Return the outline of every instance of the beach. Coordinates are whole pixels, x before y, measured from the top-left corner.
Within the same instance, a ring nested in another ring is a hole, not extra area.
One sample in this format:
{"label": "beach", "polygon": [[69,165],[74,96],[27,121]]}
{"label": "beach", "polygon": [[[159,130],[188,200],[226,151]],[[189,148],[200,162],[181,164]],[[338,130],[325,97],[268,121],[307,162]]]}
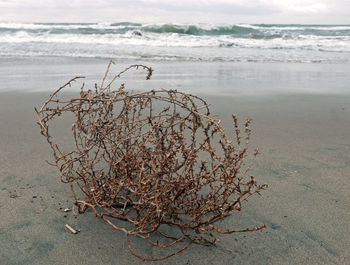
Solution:
{"label": "beach", "polygon": [[[318,64],[202,63],[145,61],[144,63],[153,67],[155,71],[151,81],[145,81],[142,72],[129,75],[125,80],[127,89],[142,89],[161,88],[176,89],[202,96],[210,104],[213,114],[218,115],[228,132],[232,128],[231,113],[236,113],[242,123],[247,116],[253,118],[251,148],[259,147],[260,153],[251,172],[260,184],[266,183],[269,187],[259,196],[254,196],[244,205],[241,212],[235,212],[224,220],[223,227],[237,229],[267,224],[262,231],[219,236],[221,240],[215,248],[192,244],[185,252],[156,264],[350,264],[350,232],[348,228],[350,221],[350,181],[350,95],[346,85],[349,78],[344,65]],[[49,147],[36,123],[35,107],[40,107],[52,91],[76,75],[86,75],[86,83],[93,87],[93,82],[100,82],[108,62],[106,59],[68,58],[16,58],[1,58],[0,69],[0,125],[0,261],[4,264],[146,264],[129,253],[124,234],[115,230],[98,218],[90,210],[75,217],[72,212],[64,212],[64,208],[73,208],[73,199],[69,186],[61,183],[58,170],[44,162],[51,159]],[[167,252],[152,249],[143,240],[135,239],[134,244],[136,252],[148,257],[156,257]],[[70,121],[63,122],[57,132],[63,139],[71,137],[63,129],[71,128]],[[134,60],[117,61],[116,69],[120,70]],[[74,235],[65,228],[65,223],[82,232]],[[68,96],[79,92],[79,88],[72,87],[67,92]]]}

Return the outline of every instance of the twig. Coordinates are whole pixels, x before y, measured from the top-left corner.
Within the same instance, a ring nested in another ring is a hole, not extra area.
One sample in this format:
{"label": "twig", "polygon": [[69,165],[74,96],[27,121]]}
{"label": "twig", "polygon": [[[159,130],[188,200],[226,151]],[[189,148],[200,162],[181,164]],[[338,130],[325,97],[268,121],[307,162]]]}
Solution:
{"label": "twig", "polygon": [[70,233],[77,234],[78,233],[77,230],[73,229],[70,225],[66,224],[65,223],[65,227],[69,230],[72,232]]}

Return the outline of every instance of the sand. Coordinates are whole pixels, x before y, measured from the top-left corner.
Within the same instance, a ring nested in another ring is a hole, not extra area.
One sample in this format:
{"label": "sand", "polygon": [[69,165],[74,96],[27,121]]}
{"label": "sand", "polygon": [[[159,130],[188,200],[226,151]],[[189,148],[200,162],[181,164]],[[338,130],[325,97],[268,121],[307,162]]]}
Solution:
{"label": "sand", "polygon": [[[228,228],[244,228],[265,223],[268,227],[262,231],[222,236],[217,248],[193,245],[185,252],[158,264],[350,264],[350,210],[350,97],[346,95],[319,95],[293,94],[295,95],[235,97],[205,96],[214,111],[222,120],[225,127],[230,128],[230,113],[235,112],[242,119],[247,116],[253,117],[252,147],[258,146],[262,154],[257,159],[253,172],[259,183],[268,183],[269,187],[261,196],[254,196],[244,207],[242,211],[227,218],[223,225]],[[44,162],[50,158],[50,151],[35,122],[34,106],[40,106],[49,93],[0,92],[0,264],[146,264],[130,254],[127,248],[124,234],[113,229],[89,212],[75,218],[72,213],[63,213],[62,209],[72,207],[73,201],[69,187],[61,183],[57,170]],[[149,247],[141,240],[135,239],[135,248],[140,254],[152,257],[160,253]],[[82,232],[74,235],[65,228],[65,223]]]}

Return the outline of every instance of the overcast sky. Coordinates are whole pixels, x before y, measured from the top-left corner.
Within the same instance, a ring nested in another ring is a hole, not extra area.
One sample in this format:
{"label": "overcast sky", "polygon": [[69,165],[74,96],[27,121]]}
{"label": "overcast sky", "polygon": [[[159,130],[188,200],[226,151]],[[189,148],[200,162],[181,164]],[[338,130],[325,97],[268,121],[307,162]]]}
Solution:
{"label": "overcast sky", "polygon": [[196,23],[200,22],[209,23],[283,23],[306,24],[350,24],[350,0],[123,0],[10,0],[0,0],[0,21],[5,22],[115,22],[125,21],[153,23],[171,22],[176,23]]}

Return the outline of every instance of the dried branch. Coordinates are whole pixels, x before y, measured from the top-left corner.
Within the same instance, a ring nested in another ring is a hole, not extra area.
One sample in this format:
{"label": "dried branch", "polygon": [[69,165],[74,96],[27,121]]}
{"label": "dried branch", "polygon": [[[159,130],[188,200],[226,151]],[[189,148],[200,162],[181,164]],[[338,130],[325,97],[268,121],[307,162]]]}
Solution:
{"label": "dried branch", "polygon": [[[218,241],[214,233],[225,234],[261,230],[264,226],[222,232],[214,223],[241,209],[242,202],[252,195],[264,189],[267,185],[258,185],[253,177],[246,176],[251,166],[244,166],[244,162],[248,155],[248,145],[250,137],[250,119],[246,120],[244,128],[245,146],[241,146],[241,134],[237,117],[233,116],[235,145],[226,134],[219,121],[210,115],[209,106],[202,98],[174,90],[156,90],[134,93],[125,92],[124,83],[116,89],[111,89],[119,77],[128,70],[141,68],[147,71],[147,80],[152,76],[152,68],[142,65],[131,65],[107,81],[111,67],[112,61],[108,66],[100,86],[94,90],[85,90],[82,85],[79,97],[68,100],[62,100],[57,97],[60,91],[81,77],[74,78],[54,92],[40,109],[36,109],[41,133],[47,140],[53,152],[54,160],[53,164],[59,169],[62,181],[70,184],[79,212],[84,212],[89,206],[96,215],[116,229],[125,233],[130,251],[135,256],[144,260],[162,260],[186,250],[192,243],[212,245]],[[75,122],[72,127],[75,149],[64,153],[49,134],[49,126],[54,117],[71,112],[75,117]],[[132,235],[141,237],[154,246],[162,248],[170,248],[180,244],[178,249],[161,258],[147,258],[135,253],[129,239]],[[160,230],[165,226],[176,227],[180,230],[169,236]],[[151,237],[163,238],[164,242],[152,241]],[[113,221],[117,219],[125,221],[121,224]]]}

